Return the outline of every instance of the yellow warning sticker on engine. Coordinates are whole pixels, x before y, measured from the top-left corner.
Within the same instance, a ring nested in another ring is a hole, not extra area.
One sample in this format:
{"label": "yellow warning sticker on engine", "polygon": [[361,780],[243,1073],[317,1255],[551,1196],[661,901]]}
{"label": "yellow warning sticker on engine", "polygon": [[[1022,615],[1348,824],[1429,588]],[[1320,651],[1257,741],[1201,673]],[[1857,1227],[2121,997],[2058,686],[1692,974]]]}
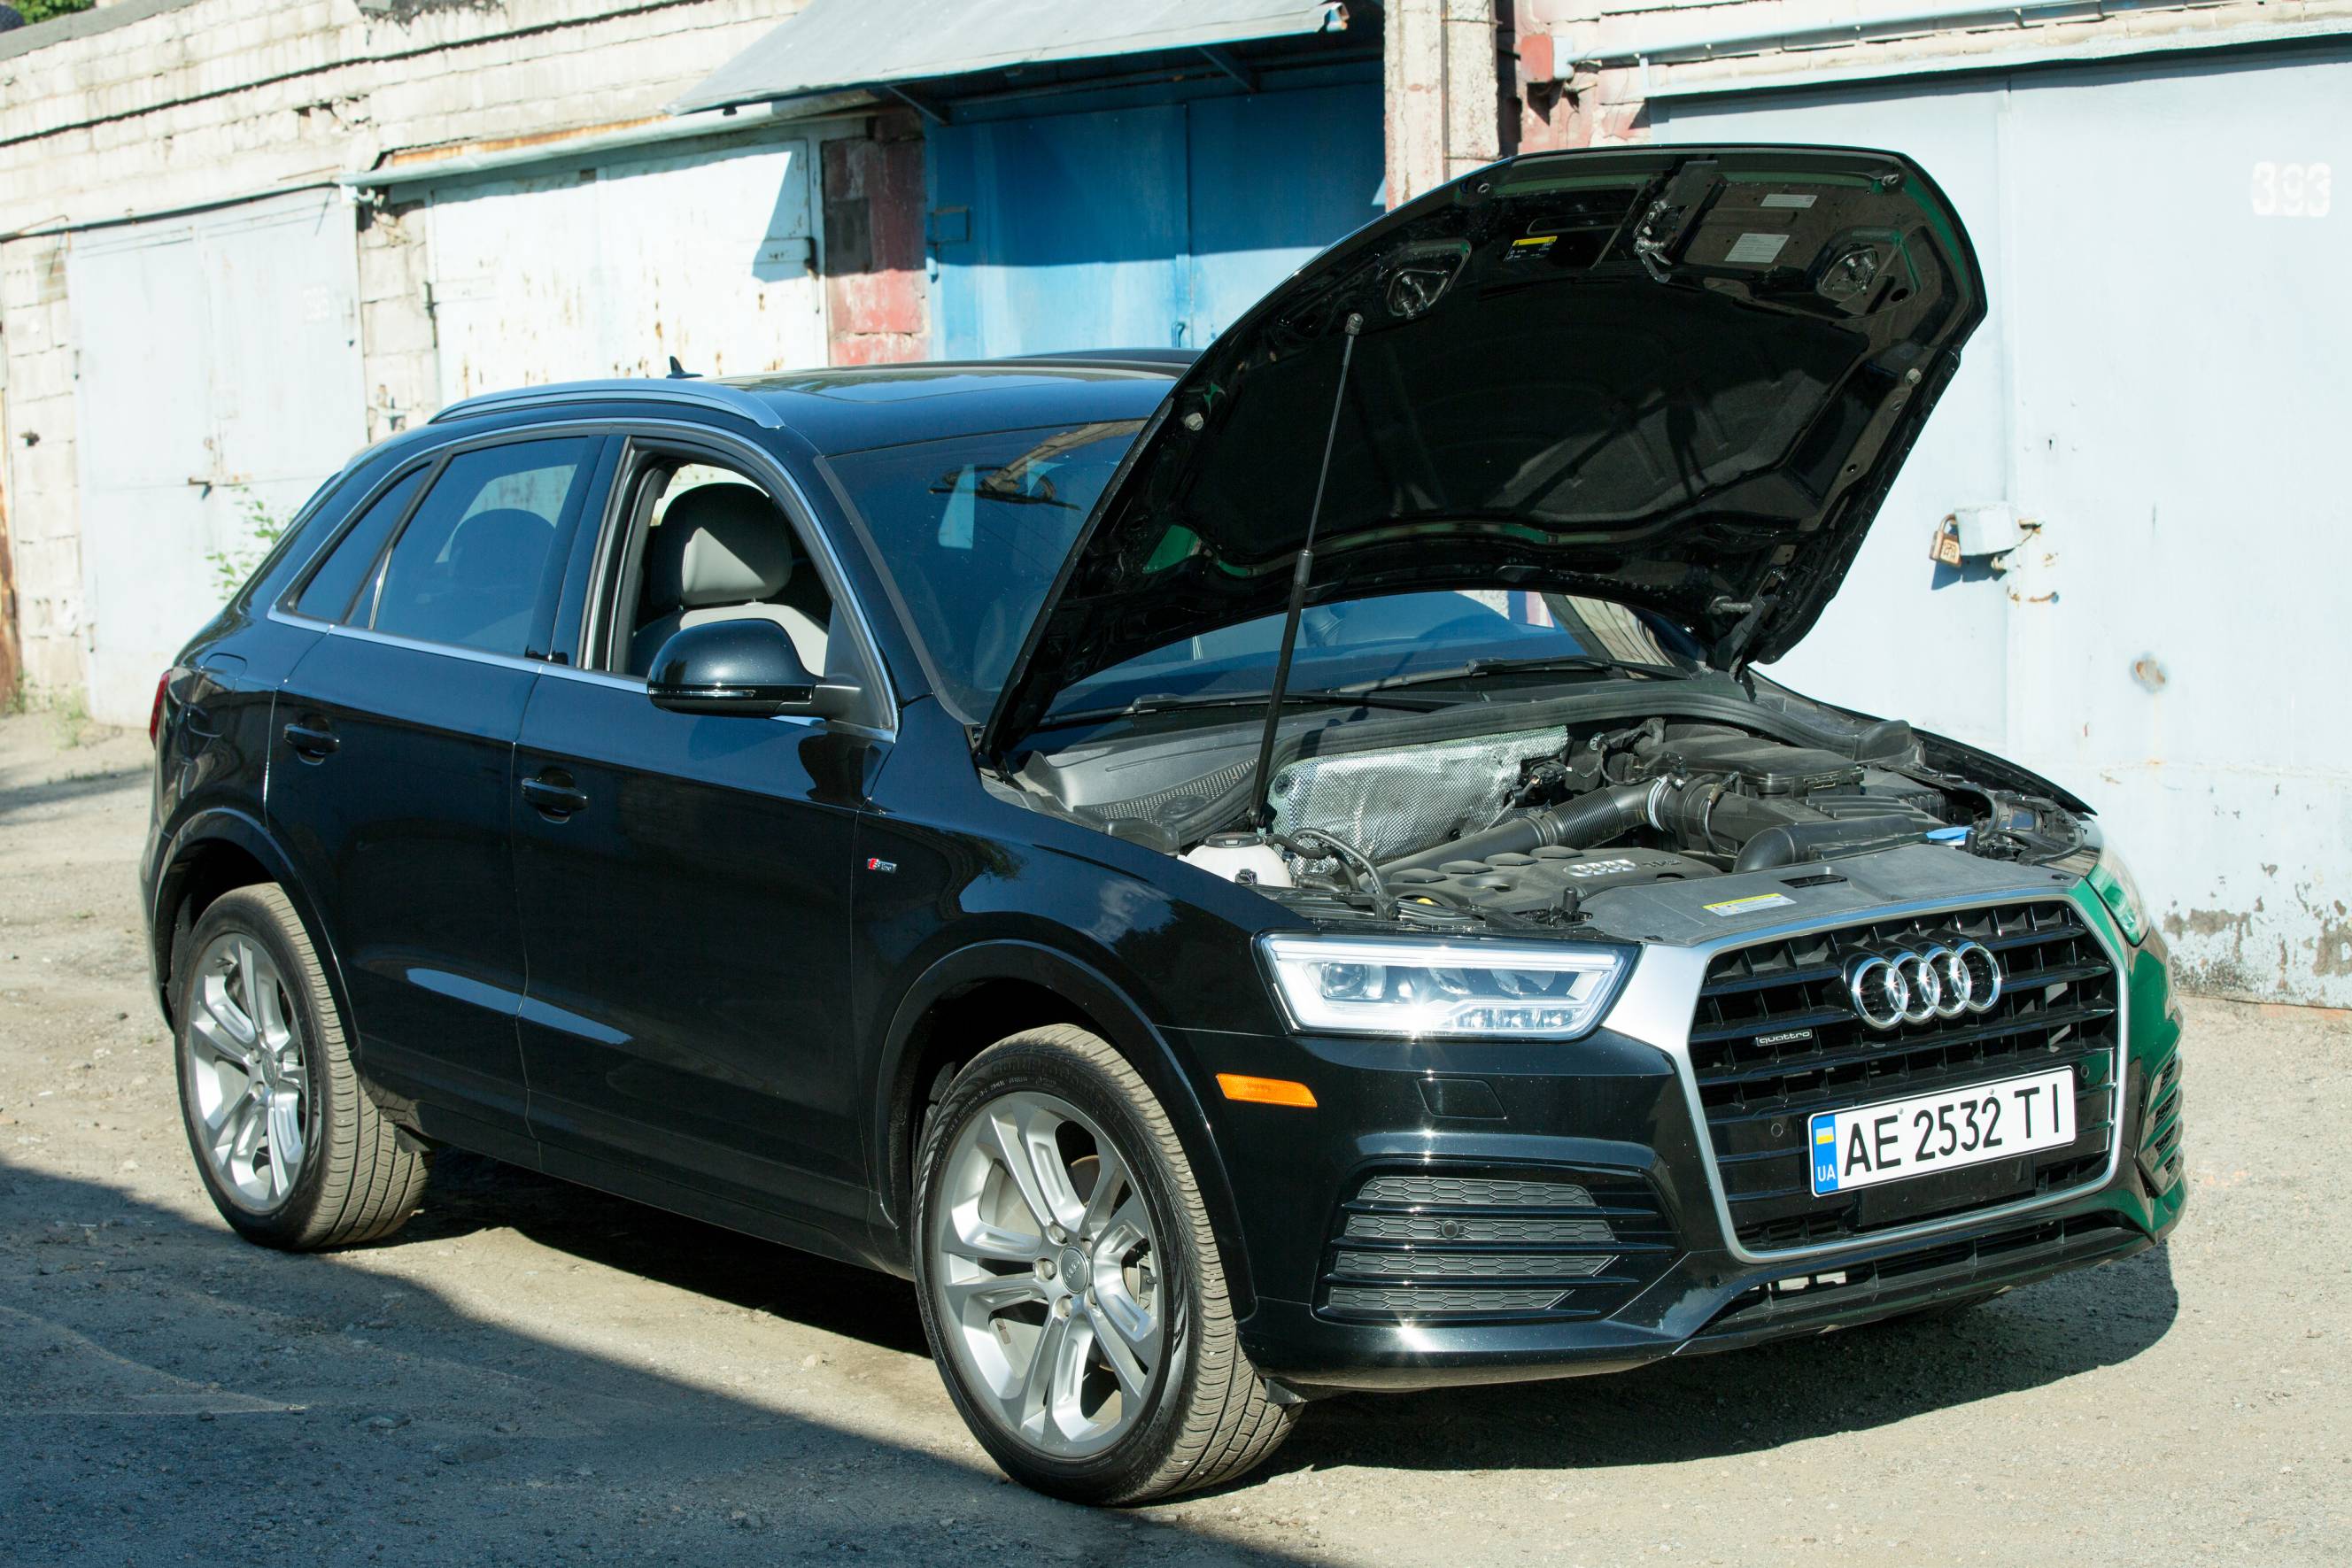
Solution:
{"label": "yellow warning sticker on engine", "polygon": [[1796,901],[1780,894],[1771,893],[1752,895],[1705,904],[1705,909],[1719,917],[1727,917],[1780,906],[1793,905]]}

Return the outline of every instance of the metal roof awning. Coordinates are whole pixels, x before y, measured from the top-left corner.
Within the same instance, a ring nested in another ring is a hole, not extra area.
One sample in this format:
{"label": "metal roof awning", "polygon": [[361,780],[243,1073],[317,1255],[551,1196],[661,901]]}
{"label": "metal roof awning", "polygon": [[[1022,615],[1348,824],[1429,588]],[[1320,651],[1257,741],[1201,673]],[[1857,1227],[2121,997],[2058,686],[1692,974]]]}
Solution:
{"label": "metal roof awning", "polygon": [[803,8],[668,106],[675,115],[857,89],[889,89],[895,84],[973,73],[1176,49],[1216,50],[1226,45],[1339,31],[1347,26],[1347,6],[1333,0],[1130,0],[1113,5],[1099,0],[996,0],[981,6],[965,0],[811,0]]}

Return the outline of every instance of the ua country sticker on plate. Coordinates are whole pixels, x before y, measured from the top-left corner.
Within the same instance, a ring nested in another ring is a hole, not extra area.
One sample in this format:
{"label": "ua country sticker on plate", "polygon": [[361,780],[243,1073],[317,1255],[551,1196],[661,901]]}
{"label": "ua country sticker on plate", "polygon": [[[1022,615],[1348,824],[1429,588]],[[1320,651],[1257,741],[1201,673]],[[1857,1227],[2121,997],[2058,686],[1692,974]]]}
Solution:
{"label": "ua country sticker on plate", "polygon": [[1781,894],[1767,893],[1704,904],[1704,909],[1719,917],[1727,917],[1784,905],[1792,905],[1796,901]]}

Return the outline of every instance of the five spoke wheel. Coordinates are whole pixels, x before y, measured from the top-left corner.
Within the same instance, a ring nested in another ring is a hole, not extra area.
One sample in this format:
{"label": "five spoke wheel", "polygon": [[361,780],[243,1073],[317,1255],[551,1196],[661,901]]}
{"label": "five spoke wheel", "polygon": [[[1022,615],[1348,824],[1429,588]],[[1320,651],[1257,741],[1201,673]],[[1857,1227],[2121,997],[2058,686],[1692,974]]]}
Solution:
{"label": "five spoke wheel", "polygon": [[284,977],[266,947],[247,934],[230,931],[216,937],[198,957],[184,1045],[197,1146],[227,1194],[257,1213],[284,1206],[300,1175],[307,1147],[310,1082],[303,1040]]}
{"label": "five spoke wheel", "polygon": [[1048,1092],[1023,1090],[993,1098],[965,1124],[950,1150],[934,1221],[936,1310],[953,1354],[1004,1427],[1042,1453],[1062,1458],[1082,1458],[1108,1448],[1129,1431],[1150,1404],[1152,1384],[1165,1358],[1161,1260],[1143,1197],[1111,1139],[1075,1105]]}

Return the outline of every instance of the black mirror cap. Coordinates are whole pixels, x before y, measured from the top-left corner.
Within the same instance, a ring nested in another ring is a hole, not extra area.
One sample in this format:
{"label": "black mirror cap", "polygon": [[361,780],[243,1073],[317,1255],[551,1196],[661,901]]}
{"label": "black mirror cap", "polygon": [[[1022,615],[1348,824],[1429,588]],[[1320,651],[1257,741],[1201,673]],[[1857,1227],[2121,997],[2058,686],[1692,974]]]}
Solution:
{"label": "black mirror cap", "polygon": [[762,618],[710,622],[679,630],[662,644],[654,660],[647,685],[649,700],[665,710],[689,714],[759,717],[795,715],[829,717],[846,716],[854,707],[860,692],[853,683],[822,682],[804,666],[788,632],[779,624]]}

